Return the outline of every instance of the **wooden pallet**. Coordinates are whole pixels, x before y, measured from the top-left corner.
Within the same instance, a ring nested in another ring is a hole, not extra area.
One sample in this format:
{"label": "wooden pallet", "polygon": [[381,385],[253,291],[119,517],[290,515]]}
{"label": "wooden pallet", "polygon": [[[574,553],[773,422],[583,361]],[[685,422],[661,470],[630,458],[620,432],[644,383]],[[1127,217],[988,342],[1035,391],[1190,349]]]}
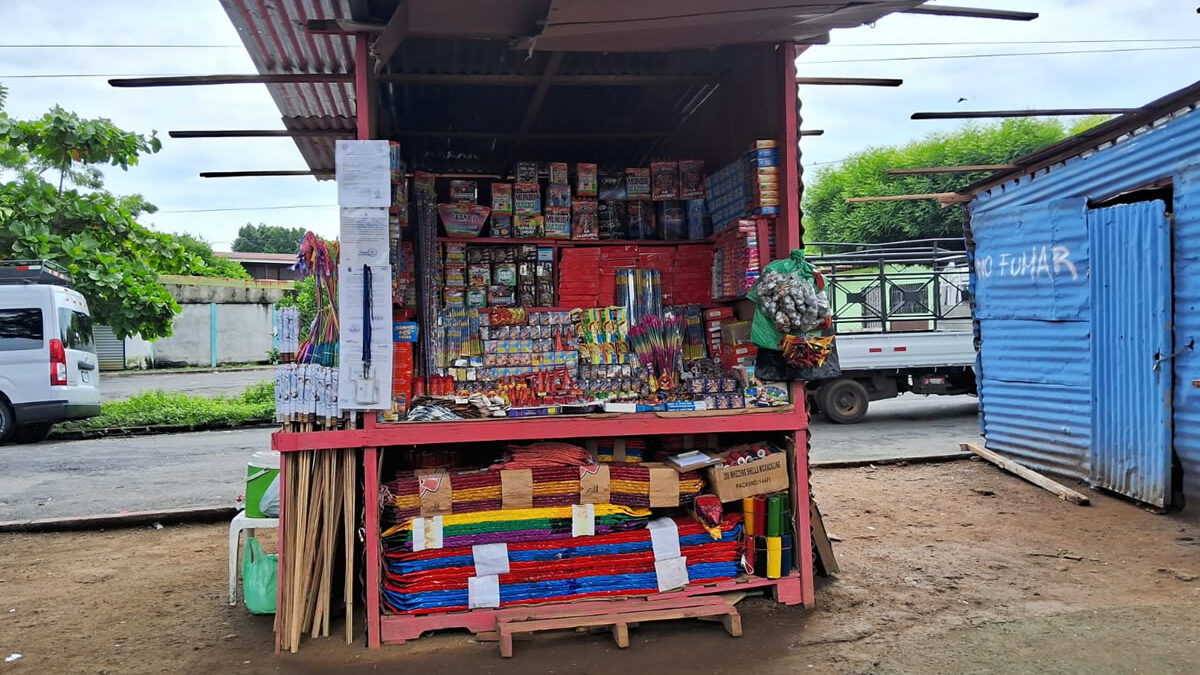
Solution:
{"label": "wooden pallet", "polygon": [[726,630],[731,636],[740,637],[742,633],[741,618],[734,607],[719,597],[708,596],[651,602],[641,600],[629,600],[569,603],[539,607],[518,608],[498,611],[496,615],[500,655],[506,658],[513,657],[513,637],[517,634],[530,634],[538,631],[603,627],[610,627],[614,640],[619,648],[627,648],[629,644],[628,626],[653,621],[695,618],[720,620]]}
{"label": "wooden pallet", "polygon": [[550,603],[544,605],[499,609],[480,609],[465,611],[439,612],[417,615],[406,614],[381,616],[379,629],[383,644],[400,644],[417,639],[426,632],[450,629],[466,629],[482,640],[496,639],[497,614],[537,608],[568,607],[599,603],[606,604],[611,608],[615,602],[640,603],[641,610],[662,608],[659,603],[713,598],[727,592],[742,592],[759,589],[769,592],[775,601],[785,605],[801,605],[804,599],[800,575],[795,571],[790,575],[781,579],[769,579],[746,575],[723,581],[690,585],[678,591],[612,600],[590,600]]}

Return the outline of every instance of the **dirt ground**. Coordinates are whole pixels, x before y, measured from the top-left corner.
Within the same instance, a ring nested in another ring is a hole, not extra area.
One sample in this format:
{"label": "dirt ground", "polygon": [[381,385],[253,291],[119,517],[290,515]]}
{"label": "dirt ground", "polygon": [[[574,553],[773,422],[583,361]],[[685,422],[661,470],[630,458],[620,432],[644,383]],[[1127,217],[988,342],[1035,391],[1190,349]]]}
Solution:
{"label": "dirt ground", "polygon": [[306,642],[299,654],[273,655],[270,617],[257,617],[226,604],[225,527],[186,526],[91,533],[0,536],[0,657],[19,652],[22,658],[0,666],[0,673],[227,673],[390,672],[583,673],[831,673],[1194,673],[1200,649],[1200,524],[1148,512],[1130,503],[1094,493],[1091,507],[1076,507],[983,463],[961,461],[951,463],[819,471],[813,480],[830,532],[844,540],[834,545],[843,571],[836,579],[818,579],[817,609],[783,608],[754,597],[741,602],[745,636],[731,639],[715,624],[687,621],[646,624],[631,633],[632,648],[618,651],[607,635],[541,634],[517,646],[515,659],[500,660],[495,644],[475,642],[465,633],[448,633],[373,652],[335,639]]}

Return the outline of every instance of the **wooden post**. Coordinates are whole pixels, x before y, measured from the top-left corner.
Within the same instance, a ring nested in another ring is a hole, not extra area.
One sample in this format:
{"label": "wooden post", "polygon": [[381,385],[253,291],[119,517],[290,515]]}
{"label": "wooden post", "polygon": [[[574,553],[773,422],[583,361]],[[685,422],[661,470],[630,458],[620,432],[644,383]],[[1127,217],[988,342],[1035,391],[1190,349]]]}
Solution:
{"label": "wooden post", "polygon": [[356,130],[358,140],[367,140],[371,138],[371,119],[372,115],[371,104],[372,98],[369,91],[369,74],[372,70],[369,60],[368,37],[364,34],[358,34],[355,39],[355,71],[354,75],[355,89],[355,100]]}
{"label": "wooden post", "polygon": [[793,44],[783,44],[777,49],[781,82],[780,90],[783,130],[780,138],[779,159],[780,214],[777,220],[776,242],[775,258],[786,258],[792,249],[802,248],[799,200],[800,190],[797,99],[798,93],[796,78],[795,49]]}
{"label": "wooden post", "polygon": [[379,483],[378,463],[379,453],[375,447],[367,447],[363,453],[364,485],[364,524],[366,531],[366,589],[366,619],[368,639],[368,647],[374,649],[381,646],[380,621],[381,558],[379,547],[379,510],[378,505]]}
{"label": "wooden post", "polygon": [[792,382],[791,387],[791,394],[797,420],[796,429],[793,433],[795,450],[794,455],[794,472],[795,488],[792,503],[794,517],[795,533],[793,540],[793,557],[798,560],[797,564],[801,585],[802,603],[807,609],[815,606],[814,570],[811,540],[811,520],[809,508],[811,497],[809,490],[808,437],[808,415],[805,382]]}

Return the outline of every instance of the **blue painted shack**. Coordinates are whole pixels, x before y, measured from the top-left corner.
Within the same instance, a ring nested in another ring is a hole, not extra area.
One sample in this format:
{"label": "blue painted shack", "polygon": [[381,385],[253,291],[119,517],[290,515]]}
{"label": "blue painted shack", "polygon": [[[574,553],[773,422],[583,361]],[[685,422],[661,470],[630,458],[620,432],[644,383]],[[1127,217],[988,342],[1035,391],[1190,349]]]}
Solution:
{"label": "blue painted shack", "polygon": [[1185,506],[1190,513],[1200,512],[1200,288],[1200,88],[1199,82],[1016,162],[1019,168],[979,182],[962,191],[971,196],[965,228],[972,265],[972,287],[979,352],[977,366],[982,428],[987,447],[1037,469],[1082,480],[1155,506]]}

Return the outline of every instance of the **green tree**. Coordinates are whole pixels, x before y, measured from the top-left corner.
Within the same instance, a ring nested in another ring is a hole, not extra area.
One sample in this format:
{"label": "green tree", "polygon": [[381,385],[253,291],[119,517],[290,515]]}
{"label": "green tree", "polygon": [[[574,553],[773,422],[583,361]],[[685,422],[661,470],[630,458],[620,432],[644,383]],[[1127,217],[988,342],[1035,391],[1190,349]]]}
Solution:
{"label": "green tree", "polygon": [[856,197],[953,192],[992,174],[988,172],[891,176],[886,174],[887,169],[1008,163],[1104,121],[1104,116],[1082,118],[1070,127],[1055,119],[1019,118],[988,125],[968,124],[953,132],[929,134],[921,140],[904,145],[871,148],[850,157],[837,166],[820,169],[803,194],[805,240],[878,243],[903,240],[939,237],[958,237],[962,235],[962,206],[943,208],[934,200],[879,202],[848,204],[846,199]]}
{"label": "green tree", "polygon": [[235,261],[216,256],[211,246],[205,239],[189,234],[168,235],[190,255],[191,259],[181,259],[178,272],[161,272],[166,273],[186,274],[196,276],[241,279],[251,279],[243,266]]}
{"label": "green tree", "polygon": [[96,322],[111,326],[119,338],[135,333],[151,339],[170,335],[172,323],[179,306],[157,278],[162,273],[201,274],[208,268],[201,255],[190,252],[170,235],[156,232],[136,222],[139,217],[157,210],[139,195],[117,196],[103,189],[102,165],[130,169],[143,155],[160,151],[161,144],[153,133],[148,136],[122,130],[106,119],[86,119],[57,106],[37,120],[15,120],[0,110],[0,164],[8,173],[0,187],[0,251],[7,257],[53,260],[65,266],[73,276],[75,288],[85,295]]}
{"label": "green tree", "polygon": [[277,253],[294,254],[298,252],[300,242],[307,230],[301,227],[291,228],[263,224],[255,225],[248,223],[240,228],[237,236],[232,245],[231,249],[236,252]]}

